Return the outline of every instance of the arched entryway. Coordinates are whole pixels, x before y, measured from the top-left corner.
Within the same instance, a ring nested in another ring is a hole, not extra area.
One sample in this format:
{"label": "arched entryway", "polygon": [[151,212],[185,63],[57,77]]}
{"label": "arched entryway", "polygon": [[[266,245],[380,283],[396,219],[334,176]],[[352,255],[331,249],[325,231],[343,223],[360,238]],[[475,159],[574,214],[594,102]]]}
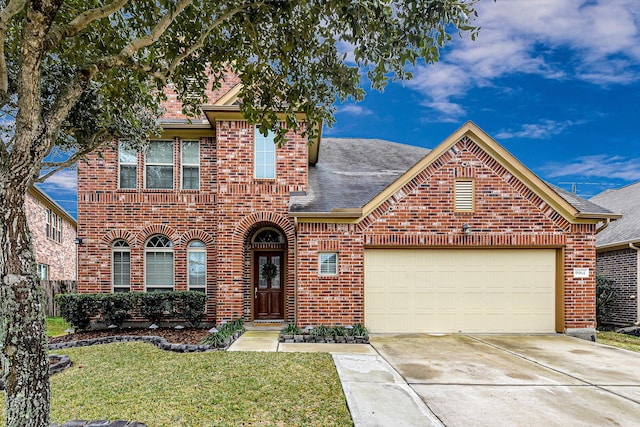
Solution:
{"label": "arched entryway", "polygon": [[248,236],[251,280],[252,310],[252,320],[257,321],[284,321],[286,311],[286,267],[287,243],[283,232],[273,225],[259,226]]}

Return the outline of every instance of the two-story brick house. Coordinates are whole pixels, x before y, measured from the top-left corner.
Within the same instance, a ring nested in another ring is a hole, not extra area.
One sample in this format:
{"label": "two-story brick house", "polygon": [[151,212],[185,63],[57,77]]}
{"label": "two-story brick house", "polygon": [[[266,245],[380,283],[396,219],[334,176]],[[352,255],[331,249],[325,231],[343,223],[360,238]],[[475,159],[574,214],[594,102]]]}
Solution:
{"label": "two-story brick house", "polygon": [[311,142],[290,131],[283,147],[275,146],[271,135],[265,137],[244,120],[236,104],[237,79],[211,94],[202,122],[186,123],[174,98],[169,99],[162,138],[152,141],[146,154],[123,148],[107,150],[79,167],[78,214],[80,246],[79,285],[82,292],[102,292],[200,289],[208,294],[207,319],[214,322],[239,317],[256,322],[296,322],[299,326],[365,323],[373,332],[591,332],[595,326],[595,231],[598,220],[617,217],[609,211],[547,185],[475,125],[469,122],[432,150],[375,140],[324,139]]}
{"label": "two-story brick house", "polygon": [[32,243],[37,264],[37,272],[40,280],[76,280],[76,238],[77,222],[68,212],[52,199],[43,190],[33,185],[28,191],[25,200],[25,210],[28,224],[32,237]]}

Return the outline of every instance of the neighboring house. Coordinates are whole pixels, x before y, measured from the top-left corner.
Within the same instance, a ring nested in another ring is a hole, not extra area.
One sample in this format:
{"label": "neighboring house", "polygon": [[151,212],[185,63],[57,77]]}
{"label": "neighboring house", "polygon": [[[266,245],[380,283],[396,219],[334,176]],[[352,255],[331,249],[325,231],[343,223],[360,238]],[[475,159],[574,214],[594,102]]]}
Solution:
{"label": "neighboring house", "polygon": [[209,94],[212,103],[203,107],[205,119],[188,124],[179,114],[179,104],[171,97],[162,138],[151,142],[147,153],[138,153],[123,146],[90,156],[88,163],[79,165],[78,202],[79,238],[79,286],[81,292],[107,292],[193,289],[207,292],[207,320],[218,322],[239,317],[255,322],[295,322],[298,326],[364,323],[372,332],[563,332],[592,335],[595,327],[595,233],[597,222],[618,217],[605,209],[547,185],[473,123],[467,123],[431,151],[379,140],[327,138],[311,142],[289,131],[287,144],[279,148],[245,121],[236,103],[237,86]]}
{"label": "neighboring house", "polygon": [[632,184],[615,190],[608,190],[593,197],[591,201],[623,215],[622,218],[610,224],[596,235],[597,262],[597,273],[615,281],[615,293],[611,316],[611,323],[622,325],[638,324],[640,317],[640,292],[638,284],[640,261],[640,182]]}
{"label": "neighboring house", "polygon": [[26,194],[25,207],[28,225],[32,236],[32,243],[37,264],[37,272],[40,280],[76,280],[76,240],[77,221],[42,190],[33,185]]}

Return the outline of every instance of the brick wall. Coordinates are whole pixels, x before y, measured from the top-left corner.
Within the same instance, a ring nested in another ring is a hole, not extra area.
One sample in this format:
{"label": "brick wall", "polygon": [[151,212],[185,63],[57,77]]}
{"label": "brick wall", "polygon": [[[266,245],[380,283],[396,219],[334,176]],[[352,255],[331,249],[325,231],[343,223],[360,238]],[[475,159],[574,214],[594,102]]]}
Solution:
{"label": "brick wall", "polygon": [[[273,227],[281,231],[288,241],[285,247],[288,272],[294,271],[294,238],[293,223],[287,216],[290,191],[305,191],[307,183],[307,143],[300,135],[288,134],[289,143],[276,151],[276,178],[271,180],[255,179],[253,171],[253,128],[244,121],[217,122],[215,138],[200,138],[200,190],[180,190],[180,138],[174,138],[174,190],[148,190],[144,188],[144,157],[138,156],[137,188],[132,190],[118,190],[118,160],[116,149],[104,149],[102,158],[91,154],[88,164],[79,166],[78,199],[79,235],[85,239],[80,250],[79,288],[81,292],[111,292],[111,246],[116,239],[125,239],[130,246],[132,291],[144,291],[144,249],[147,239],[155,234],[164,234],[172,240],[174,247],[174,290],[187,289],[186,249],[190,240],[197,238],[205,242],[207,251],[207,292],[208,296],[207,320],[227,320],[241,316],[250,319],[252,299],[251,270],[251,236],[262,227]],[[293,273],[286,275],[287,297],[287,317],[292,319],[294,304]]]}
{"label": "brick wall", "polygon": [[597,273],[613,280],[614,284],[615,293],[612,305],[613,307],[611,320],[613,324],[626,325],[638,323],[638,252],[630,248],[621,249],[597,253]]}
{"label": "brick wall", "polygon": [[[358,224],[300,224],[298,234],[298,302],[299,324],[361,323],[364,318],[364,286],[363,269],[364,247],[469,247],[533,247],[564,248],[565,312],[565,328],[595,328],[595,275],[587,279],[573,279],[573,268],[580,267],[595,271],[595,225],[571,225],[534,193],[470,140],[464,137],[452,150],[445,153]],[[455,179],[461,177],[474,178],[476,203],[474,212],[455,212],[453,190]],[[318,276],[318,251],[334,250],[339,253],[339,275],[335,277]],[[468,223],[474,231],[467,237],[461,232],[463,223]]]}
{"label": "brick wall", "polygon": [[[29,190],[25,202],[25,207],[28,225],[32,235],[32,242],[37,263],[49,265],[49,280],[75,280],[76,276],[76,247],[75,243],[76,233],[75,225],[69,222],[69,221],[58,208],[39,197],[37,197]],[[61,243],[46,237],[46,208],[52,209],[55,213],[63,218],[62,225],[62,236]]]}

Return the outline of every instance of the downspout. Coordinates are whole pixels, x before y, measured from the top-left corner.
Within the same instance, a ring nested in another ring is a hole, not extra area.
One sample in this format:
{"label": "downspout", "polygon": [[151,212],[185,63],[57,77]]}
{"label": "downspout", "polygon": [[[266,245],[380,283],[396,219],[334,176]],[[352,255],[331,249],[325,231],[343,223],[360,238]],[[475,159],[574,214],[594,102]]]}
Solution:
{"label": "downspout", "polygon": [[298,284],[297,280],[298,266],[297,258],[298,252],[297,244],[298,232],[298,217],[294,217],[294,325],[298,326]]}
{"label": "downspout", "polygon": [[606,219],[602,226],[601,226],[597,228],[595,233],[597,234],[604,230],[605,229],[610,225],[611,221],[611,219],[610,218],[606,218]]}
{"label": "downspout", "polygon": [[637,305],[637,320],[636,325],[640,325],[640,291],[639,287],[640,283],[640,247],[635,246],[634,243],[629,243],[629,248],[635,250],[637,254],[636,264],[637,268],[636,275],[636,281],[637,293],[636,297]]}

